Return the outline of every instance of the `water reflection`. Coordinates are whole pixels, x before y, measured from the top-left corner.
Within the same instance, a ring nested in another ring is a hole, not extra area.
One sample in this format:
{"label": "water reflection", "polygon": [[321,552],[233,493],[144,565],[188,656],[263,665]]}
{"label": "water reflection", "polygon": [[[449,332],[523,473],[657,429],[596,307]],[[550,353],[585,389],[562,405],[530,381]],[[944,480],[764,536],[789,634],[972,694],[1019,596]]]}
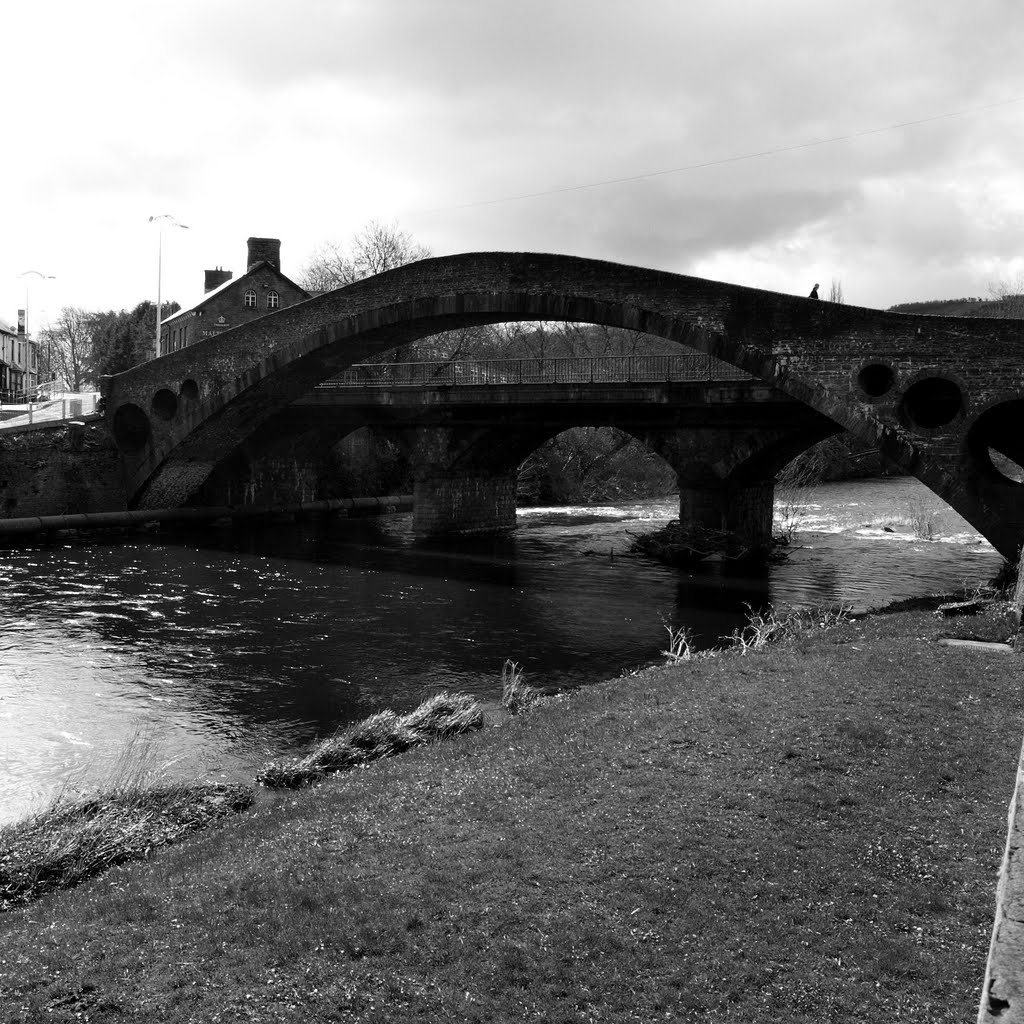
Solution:
{"label": "water reflection", "polygon": [[955,586],[965,577],[988,578],[999,564],[998,556],[955,523],[949,529],[965,541],[929,543],[893,533],[865,541],[863,530],[877,530],[895,492],[882,485],[878,499],[862,486],[807,503],[819,529],[783,564],[755,571],[728,562],[687,573],[624,557],[631,536],[675,515],[675,500],[600,509],[526,510],[511,536],[416,544],[407,517],[310,523],[124,544],[98,541],[0,552],[4,600],[0,608],[0,820],[19,816],[64,784],[85,789],[109,773],[125,743],[138,731],[155,736],[173,774],[247,778],[265,760],[385,705],[407,709],[438,688],[462,689],[492,702],[499,696],[501,665],[507,657],[519,662],[535,685],[578,686],[658,659],[666,640],[664,624],[688,626],[709,645],[742,623],[746,604],[804,604],[843,600],[867,604]]}

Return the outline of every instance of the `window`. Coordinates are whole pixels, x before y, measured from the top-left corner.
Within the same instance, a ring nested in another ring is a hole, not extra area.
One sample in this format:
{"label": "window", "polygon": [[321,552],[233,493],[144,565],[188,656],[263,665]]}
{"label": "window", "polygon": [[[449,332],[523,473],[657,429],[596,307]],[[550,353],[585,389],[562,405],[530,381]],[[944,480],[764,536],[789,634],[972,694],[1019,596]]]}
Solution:
{"label": "window", "polygon": [[273,290],[267,292],[266,305],[268,309],[275,309],[279,308],[279,296],[277,292]]}
{"label": "window", "polygon": [[244,304],[246,308],[256,308],[257,304],[257,295],[254,289],[250,289],[246,291],[244,298]]}

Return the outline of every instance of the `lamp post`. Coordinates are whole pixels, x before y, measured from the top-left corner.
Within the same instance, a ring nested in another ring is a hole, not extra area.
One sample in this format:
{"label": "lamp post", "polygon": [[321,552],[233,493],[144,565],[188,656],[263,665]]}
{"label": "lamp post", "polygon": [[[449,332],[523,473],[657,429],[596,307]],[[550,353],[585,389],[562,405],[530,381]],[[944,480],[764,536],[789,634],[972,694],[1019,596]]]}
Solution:
{"label": "lamp post", "polygon": [[162,311],[161,285],[162,281],[162,237],[163,221],[168,221],[173,226],[184,229],[189,227],[179,222],[170,214],[149,216],[149,223],[157,222],[158,226],[158,280],[156,321],[153,357],[158,358],[160,354]]}
{"label": "lamp post", "polygon": [[[25,281],[25,335],[27,344],[39,344],[29,340],[31,335],[29,317],[29,313],[30,281]],[[47,274],[37,270],[28,270],[19,274],[19,278],[35,277],[41,280],[56,280],[55,275]],[[36,373],[37,374],[36,385],[39,384],[38,376],[39,366],[39,362],[37,357],[36,362],[37,366]],[[47,373],[52,375],[52,366],[50,366],[48,360],[47,369]],[[28,373],[26,371],[26,390],[27,386]]]}

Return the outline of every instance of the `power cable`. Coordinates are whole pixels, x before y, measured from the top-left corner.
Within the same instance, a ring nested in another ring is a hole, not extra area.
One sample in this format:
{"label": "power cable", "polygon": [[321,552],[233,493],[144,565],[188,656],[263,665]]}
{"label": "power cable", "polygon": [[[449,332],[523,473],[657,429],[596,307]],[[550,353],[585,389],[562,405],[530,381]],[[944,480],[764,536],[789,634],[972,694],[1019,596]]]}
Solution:
{"label": "power cable", "polygon": [[885,126],[867,129],[847,134],[764,150],[627,176],[477,201],[416,211],[421,215],[444,212],[526,200],[553,195],[580,191],[645,180],[657,177],[676,174],[828,145],[989,110],[1022,102],[1024,95],[994,103],[939,114]]}

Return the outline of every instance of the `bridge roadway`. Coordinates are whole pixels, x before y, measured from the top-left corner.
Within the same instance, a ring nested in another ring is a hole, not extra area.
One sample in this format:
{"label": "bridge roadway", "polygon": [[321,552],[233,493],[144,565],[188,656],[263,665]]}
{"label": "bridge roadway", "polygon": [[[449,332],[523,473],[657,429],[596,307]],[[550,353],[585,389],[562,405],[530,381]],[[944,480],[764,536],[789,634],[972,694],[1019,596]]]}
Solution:
{"label": "bridge roadway", "polygon": [[356,426],[379,425],[415,427],[457,424],[524,428],[550,427],[557,432],[572,426],[616,426],[626,430],[706,427],[761,428],[788,421],[803,430],[812,423],[824,430],[823,417],[781,391],[702,354],[677,356],[563,358],[543,360],[485,360],[465,359],[437,362],[361,364],[322,384],[294,402],[273,421],[279,429],[285,420],[297,427],[309,424]]}

